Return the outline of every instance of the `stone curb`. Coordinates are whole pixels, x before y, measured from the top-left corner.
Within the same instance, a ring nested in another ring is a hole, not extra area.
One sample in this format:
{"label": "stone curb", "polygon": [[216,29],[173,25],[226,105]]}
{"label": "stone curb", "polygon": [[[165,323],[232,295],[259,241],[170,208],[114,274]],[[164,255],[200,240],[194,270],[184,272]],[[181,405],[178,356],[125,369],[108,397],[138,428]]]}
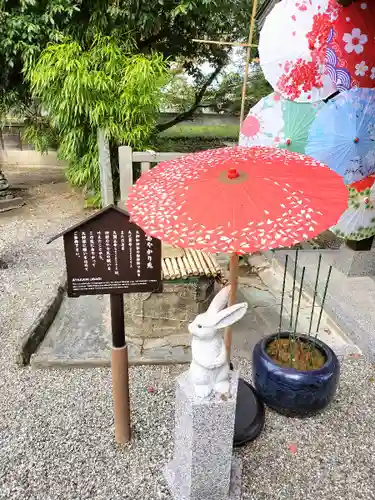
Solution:
{"label": "stone curb", "polygon": [[[102,359],[74,360],[73,361],[67,360],[55,361],[39,360],[31,361],[31,366],[36,369],[45,369],[50,368],[63,370],[76,369],[106,368],[111,368],[111,359]],[[180,365],[185,365],[190,363],[191,359],[186,357],[185,361],[181,359],[177,360],[171,359],[162,360],[158,358],[151,358],[147,359],[140,357],[131,359],[129,359],[129,366],[140,366],[157,365],[161,366]]]}
{"label": "stone curb", "polygon": [[48,330],[56,316],[60,308],[66,288],[66,274],[64,272],[58,283],[54,287],[51,298],[45,304],[32,324],[28,329],[26,333],[21,340],[16,355],[16,363],[21,366],[29,365],[31,356],[35,353],[43,340]]}
{"label": "stone curb", "polygon": [[24,205],[25,205],[25,203],[23,199],[19,197],[15,197],[15,198],[6,199],[4,200],[0,199],[0,213],[8,211],[13,209],[20,208]]}

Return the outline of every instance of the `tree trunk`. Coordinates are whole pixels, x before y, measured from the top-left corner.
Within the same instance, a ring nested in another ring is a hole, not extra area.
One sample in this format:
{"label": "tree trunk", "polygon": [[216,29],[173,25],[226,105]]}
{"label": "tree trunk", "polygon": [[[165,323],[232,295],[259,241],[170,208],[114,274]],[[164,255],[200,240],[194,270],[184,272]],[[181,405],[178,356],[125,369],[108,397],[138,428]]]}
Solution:
{"label": "tree trunk", "polygon": [[174,118],[168,122],[162,123],[156,126],[156,131],[159,133],[166,130],[179,123],[187,119],[192,117],[198,108],[199,108],[203,98],[208,88],[214,81],[217,77],[221,71],[224,65],[220,63],[216,68],[202,86],[196,93],[194,102],[190,109],[178,115]]}

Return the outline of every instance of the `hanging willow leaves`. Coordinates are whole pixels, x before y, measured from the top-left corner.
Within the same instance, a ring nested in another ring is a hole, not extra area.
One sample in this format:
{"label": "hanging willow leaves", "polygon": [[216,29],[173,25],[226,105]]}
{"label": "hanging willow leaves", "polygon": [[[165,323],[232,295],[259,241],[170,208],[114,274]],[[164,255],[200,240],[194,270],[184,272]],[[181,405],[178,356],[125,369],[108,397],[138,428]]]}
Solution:
{"label": "hanging willow leaves", "polygon": [[[102,128],[112,145],[127,144],[138,149],[144,148],[154,128],[162,97],[161,90],[168,81],[169,73],[166,60],[161,54],[155,53],[147,55],[133,53],[134,47],[131,41],[120,42],[114,37],[106,37],[98,35],[88,49],[84,50],[78,42],[69,39],[62,43],[49,45],[42,53],[35,66],[27,74],[34,97],[41,105],[48,119],[49,126],[56,132],[59,138],[59,157],[69,162],[68,178],[74,185],[86,187],[89,192],[98,193],[100,184],[96,134],[98,128]],[[26,132],[29,137],[33,134],[31,125]]]}

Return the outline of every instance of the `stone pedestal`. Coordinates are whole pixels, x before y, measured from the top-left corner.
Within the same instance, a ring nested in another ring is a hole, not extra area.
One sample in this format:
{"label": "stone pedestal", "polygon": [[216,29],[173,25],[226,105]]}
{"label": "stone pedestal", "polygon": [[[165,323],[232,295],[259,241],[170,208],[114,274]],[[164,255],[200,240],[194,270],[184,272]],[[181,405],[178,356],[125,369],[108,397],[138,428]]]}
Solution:
{"label": "stone pedestal", "polygon": [[177,378],[176,391],[175,448],[173,460],[165,467],[164,474],[168,484],[174,500],[239,500],[241,495],[241,477],[240,462],[233,459],[233,443],[238,381],[238,376],[237,372],[231,372],[231,388],[229,397],[213,395],[208,399],[202,400],[196,397],[193,387],[188,378],[188,371]]}
{"label": "stone pedestal", "polygon": [[342,245],[338,252],[333,264],[337,269],[345,275],[353,277],[358,276],[375,276],[375,249],[373,243],[371,250],[365,250],[361,251],[353,250],[345,245]]}

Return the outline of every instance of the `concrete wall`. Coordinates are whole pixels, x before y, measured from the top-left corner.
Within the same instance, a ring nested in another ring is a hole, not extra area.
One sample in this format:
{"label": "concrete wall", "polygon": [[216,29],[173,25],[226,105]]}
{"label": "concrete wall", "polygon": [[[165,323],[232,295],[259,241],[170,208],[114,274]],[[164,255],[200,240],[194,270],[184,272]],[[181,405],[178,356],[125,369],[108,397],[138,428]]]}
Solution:
{"label": "concrete wall", "polygon": [[46,154],[42,154],[36,151],[29,145],[22,142],[21,137],[21,127],[9,127],[4,130],[0,137],[0,165],[25,166],[59,166],[64,167],[68,165],[64,162],[58,160],[56,151],[52,151]]}
{"label": "concrete wall", "polygon": [[38,152],[31,150],[9,149],[4,150],[0,149],[0,165],[23,166],[59,166],[64,167],[68,165],[57,158],[57,153],[53,151],[43,155]]}

